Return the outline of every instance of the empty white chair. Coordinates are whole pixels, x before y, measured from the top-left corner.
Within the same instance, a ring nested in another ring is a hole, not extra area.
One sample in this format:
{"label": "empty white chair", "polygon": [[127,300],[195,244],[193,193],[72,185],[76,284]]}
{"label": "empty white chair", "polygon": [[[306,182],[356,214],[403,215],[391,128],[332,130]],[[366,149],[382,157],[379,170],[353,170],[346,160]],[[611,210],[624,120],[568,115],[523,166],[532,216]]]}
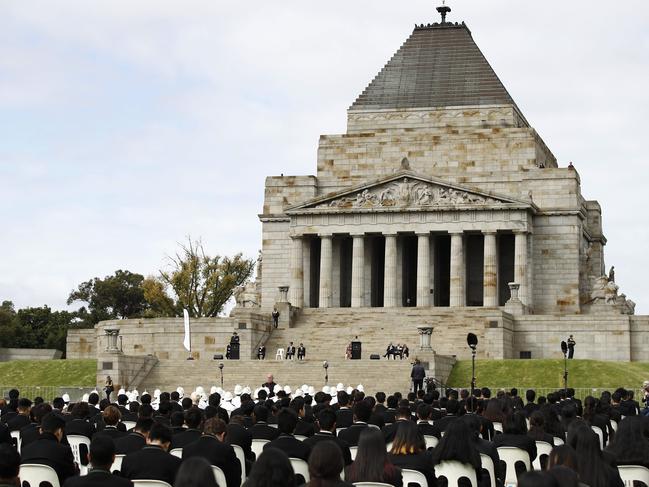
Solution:
{"label": "empty white chair", "polygon": [[178,458],[180,458],[182,459],[183,448],[174,448],[169,451],[170,454]]}
{"label": "empty white chair", "polygon": [[424,437],[426,445],[426,449],[433,448],[437,446],[439,442],[439,441],[435,436],[429,435],[424,435]]}
{"label": "empty white chair", "polygon": [[115,457],[114,461],[110,469],[111,472],[121,472],[121,468],[123,460],[125,456],[124,454],[116,454]]}
{"label": "empty white chair", "polygon": [[26,481],[30,487],[39,487],[41,482],[49,482],[54,487],[60,487],[60,485],[56,471],[50,466],[38,464],[21,464],[19,474],[22,486]]}
{"label": "empty white chair", "polygon": [[237,445],[230,445],[234,448],[235,454],[240,464],[241,470],[241,484],[245,483],[246,478],[245,459],[245,454],[241,446]]}
{"label": "empty white chair", "polygon": [[10,434],[12,438],[13,443],[19,454],[21,451],[21,442],[22,442],[19,431],[11,431]]}
{"label": "empty white chair", "polygon": [[542,441],[536,441],[537,455],[532,465],[533,465],[534,470],[542,470],[541,461],[541,456],[544,455],[549,456],[551,452],[553,447],[549,443]]}
{"label": "empty white chair", "polygon": [[137,480],[132,480],[134,487],[173,487],[166,482],[160,480],[146,479],[141,479]]}
{"label": "empty white chair", "polygon": [[554,437],[554,445],[557,446],[564,445],[564,440],[558,437]]}
{"label": "empty white chair", "polygon": [[278,360],[283,360],[285,351],[283,348],[278,348],[276,352],[276,356],[275,359]]}
{"label": "empty white chair", "polygon": [[486,470],[489,474],[490,478],[490,487],[496,487],[496,483],[495,466],[491,457],[485,454],[481,453],[480,455],[481,459],[482,468]]}
{"label": "empty white chair", "polygon": [[125,426],[127,430],[128,431],[132,430],[135,427],[136,423],[135,421],[122,421],[122,422]]}
{"label": "empty white chair", "polygon": [[511,484],[517,485],[518,483],[515,465],[518,462],[522,462],[525,466],[526,471],[531,470],[531,464],[529,454],[524,450],[513,447],[497,447],[500,459],[506,463],[506,471],[504,485]]}
{"label": "empty white chair", "polygon": [[[459,479],[463,477],[468,479],[471,483],[472,487],[477,487],[477,477],[474,468],[470,465],[464,464],[457,461],[443,461],[435,466],[435,474],[437,478],[442,477],[446,477],[448,487],[459,487]],[[407,485],[405,481],[404,479],[404,485]]]}
{"label": "empty white chair", "polygon": [[351,455],[351,459],[354,460],[355,460],[358,452],[358,446],[350,446],[349,448]]}
{"label": "empty white chair", "polygon": [[420,472],[415,470],[407,469],[402,469],[402,473],[403,485],[407,487],[409,483],[415,483],[420,485],[420,487],[428,487],[427,481],[425,476]]}
{"label": "empty white chair", "polygon": [[356,482],[352,484],[358,487],[391,487],[391,484],[382,483],[378,482]]}
{"label": "empty white chair", "polygon": [[307,462],[301,459],[290,457],[290,461],[294,471],[295,475],[299,474],[303,476],[306,482],[310,482],[310,477]]}
{"label": "empty white chair", "polygon": [[600,450],[603,450],[604,446],[604,441],[603,432],[601,428],[597,426],[591,426],[591,429],[598,435],[600,444]]}
{"label": "empty white chair", "polygon": [[212,467],[215,478],[216,481],[219,487],[226,487],[227,485],[227,481],[225,475],[223,471],[220,467],[216,466],[213,465]]}
{"label": "empty white chair", "polygon": [[618,470],[621,478],[626,486],[633,487],[633,481],[643,482],[644,484],[649,486],[649,469],[643,466],[633,465],[626,465],[624,466],[618,466]]}
{"label": "empty white chair", "polygon": [[263,450],[264,445],[269,442],[269,440],[261,439],[253,439],[251,448],[254,453],[255,453],[257,460],[261,454]]}
{"label": "empty white chair", "polygon": [[85,457],[85,462],[86,463],[82,462],[81,453],[81,445],[85,445],[86,451],[85,449],[86,456],[89,451],[90,445],[90,439],[84,436],[80,435],[68,435],[67,437],[69,445],[72,451],[74,459],[79,466],[81,475],[86,475],[88,470],[87,463],[87,457]]}

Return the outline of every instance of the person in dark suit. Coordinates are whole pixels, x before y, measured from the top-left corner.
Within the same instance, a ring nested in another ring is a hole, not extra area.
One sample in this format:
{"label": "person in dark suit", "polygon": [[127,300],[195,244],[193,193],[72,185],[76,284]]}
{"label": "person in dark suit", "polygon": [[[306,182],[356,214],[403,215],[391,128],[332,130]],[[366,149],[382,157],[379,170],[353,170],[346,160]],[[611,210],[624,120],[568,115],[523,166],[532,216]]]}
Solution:
{"label": "person in dark suit", "polygon": [[366,428],[369,427],[367,423],[371,415],[371,409],[367,402],[361,401],[354,405],[353,414],[354,412],[354,423],[349,427],[339,433],[339,438],[347,442],[351,446],[357,446],[361,432]]}
{"label": "person in dark suit", "polygon": [[296,350],[294,345],[292,341],[291,341],[286,349],[286,359],[288,360],[292,360],[295,356],[295,352]]}
{"label": "person in dark suit", "polygon": [[90,439],[96,432],[96,428],[88,419],[90,411],[87,403],[83,402],[79,402],[74,405],[71,412],[72,419],[66,423],[66,427],[65,429],[66,435],[77,435],[84,436]]}
{"label": "person in dark suit", "polygon": [[110,436],[114,440],[116,440],[127,435],[124,427],[122,431],[118,427],[121,420],[121,414],[118,408],[114,404],[106,407],[101,414],[105,427],[97,432],[95,435],[100,435]]}
{"label": "person in dark suit", "polygon": [[414,393],[416,394],[418,391],[423,389],[423,382],[425,378],[426,374],[425,369],[418,359],[416,359],[412,368],[411,373],[411,378],[413,382],[414,386]]}
{"label": "person in dark suit", "polygon": [[226,409],[220,406],[221,402],[221,397],[219,393],[215,392],[209,395],[208,402],[209,406],[216,408],[217,412],[217,417],[223,420],[227,424],[229,421],[229,415]]}
{"label": "person in dark suit", "polygon": [[312,436],[303,441],[310,447],[312,451],[316,444],[322,441],[333,441],[339,446],[343,454],[344,465],[350,465],[352,462],[351,453],[348,444],[335,435],[337,425],[336,422],[336,414],[332,409],[328,408],[321,411],[318,415],[318,419],[319,431]]}
{"label": "person in dark suit", "polygon": [[203,435],[196,441],[184,447],[182,458],[183,460],[196,456],[205,458],[212,465],[217,466],[222,469],[226,477],[227,487],[239,487],[241,482],[241,466],[232,447],[225,443],[226,431],[226,423],[222,420],[218,418],[211,418],[206,420],[203,426]]}
{"label": "person in dark suit", "polygon": [[274,328],[277,329],[278,327],[278,322],[280,314],[276,307],[274,308],[271,314],[272,319]]}
{"label": "person in dark suit", "polygon": [[[309,461],[309,471],[311,479],[308,485],[314,486],[341,487],[353,487],[353,484],[341,480],[341,474],[344,468],[344,464],[340,449],[334,442],[324,441],[319,443],[314,447],[314,451]],[[300,485],[299,480],[295,485]],[[297,475],[298,479],[302,476]]]}
{"label": "person in dark suit", "polygon": [[131,480],[115,475],[111,474],[110,470],[115,458],[115,445],[111,438],[106,436],[100,436],[92,440],[89,456],[91,467],[87,475],[68,478],[62,487],[132,487],[133,484]]}
{"label": "person in dark suit", "polygon": [[421,472],[426,478],[428,486],[436,486],[436,479],[434,471],[431,452],[426,450],[425,442],[423,436],[418,432],[417,427],[412,421],[403,421],[398,428],[390,451],[388,457],[392,464],[402,469],[409,469]]}
{"label": "person in dark suit", "polygon": [[291,458],[299,458],[303,460],[308,461],[311,450],[310,446],[295,438],[293,435],[298,419],[297,413],[293,409],[287,408],[283,408],[279,413],[277,417],[278,427],[280,434],[277,438],[264,445],[264,451],[268,448],[276,448],[283,451]]}
{"label": "person in dark suit", "polygon": [[201,410],[195,406],[185,411],[185,422],[187,429],[183,432],[172,436],[172,440],[171,449],[179,448],[183,448],[187,445],[196,441],[201,437],[202,433],[200,428],[203,418]]}
{"label": "person in dark suit", "polygon": [[142,449],[146,446],[146,439],[154,423],[152,419],[139,419],[132,431],[125,436],[117,439],[114,441],[116,454],[129,454]]}
{"label": "person in dark suit", "polygon": [[434,422],[434,423],[442,432],[445,431],[449,424],[457,419],[460,411],[459,406],[459,402],[455,399],[449,399],[446,404],[446,416],[445,416]]}
{"label": "person in dark suit", "polygon": [[4,443],[0,443],[0,485],[8,487],[20,486],[21,484],[19,478],[20,462],[20,456],[17,451],[12,445]]}
{"label": "person in dark suit", "polygon": [[[524,450],[529,454],[531,463],[536,459],[537,453],[535,440],[527,436],[527,427],[524,413],[517,411],[506,419],[503,425],[503,433],[495,436],[492,442],[494,446],[499,447],[503,446],[514,447]],[[517,463],[517,472],[519,472],[519,467]]]}
{"label": "person in dark suit", "polygon": [[534,402],[536,397],[536,392],[532,389],[528,389],[526,392],[526,396],[527,404],[522,408],[528,418],[531,417],[532,413],[533,413],[539,409],[539,405]]}
{"label": "person in dark suit", "polygon": [[431,406],[425,403],[420,403],[417,409],[417,428],[420,433],[425,436],[435,436],[438,440],[441,439],[441,432],[438,426],[430,423]]}
{"label": "person in dark suit", "polygon": [[337,428],[347,428],[352,425],[353,421],[353,412],[349,405],[350,398],[346,391],[342,390],[337,392],[337,403],[339,407],[336,411],[336,418]]}
{"label": "person in dark suit", "polygon": [[395,422],[385,426],[382,430],[385,440],[386,444],[393,441],[397,430],[400,425],[404,422],[411,422],[411,413],[409,407],[403,406],[398,408],[395,417]]}
{"label": "person in dark suit", "polygon": [[13,443],[11,435],[7,426],[1,423],[0,424],[0,445],[2,444],[6,444],[13,445]]}
{"label": "person in dark suit", "polygon": [[233,415],[230,422],[227,426],[225,440],[228,445],[236,445],[242,448],[246,461],[246,472],[249,473],[251,467],[256,458],[255,454],[252,450],[252,434],[244,427],[242,416],[235,416]]}
{"label": "person in dark suit", "polygon": [[384,419],[386,424],[393,423],[396,419],[395,415],[396,413],[396,408],[398,407],[398,403],[399,399],[396,396],[392,395],[388,397],[386,402],[387,408],[384,413]]}
{"label": "person in dark suit", "polygon": [[25,398],[20,398],[18,401],[17,411],[17,415],[10,419],[7,423],[7,425],[10,431],[20,431],[23,427],[28,426],[31,422],[30,418],[30,414],[32,403],[29,399]]}
{"label": "person in dark suit", "polygon": [[163,424],[155,423],[152,427],[149,433],[146,446],[140,450],[126,455],[123,460],[121,470],[121,475],[126,478],[131,479],[144,479],[161,480],[173,485],[176,475],[181,463],[180,459],[168,453],[168,450],[171,443],[172,435],[170,429]]}
{"label": "person in dark suit", "polygon": [[386,352],[383,357],[388,359],[386,360],[389,360],[391,356],[392,358],[396,360],[395,354],[396,352],[396,347],[390,342],[386,349]]}
{"label": "person in dark suit", "polygon": [[297,349],[297,358],[298,360],[302,360],[305,358],[306,350],[302,342],[300,344]]}
{"label": "person in dark suit", "polygon": [[230,342],[230,344],[239,344],[240,342],[240,337],[239,337],[237,332],[235,331],[231,337]]}
{"label": "person in dark suit", "polygon": [[257,404],[254,408],[253,413],[253,417],[255,421],[254,425],[248,430],[251,432],[253,440],[254,439],[275,440],[280,434],[280,429],[269,426],[267,422],[269,412],[265,405],[261,404]]}
{"label": "person in dark suit", "polygon": [[[21,447],[22,448],[28,445],[40,437],[40,425],[43,417],[47,414],[52,412],[52,407],[46,403],[43,403],[33,406],[30,413],[30,418],[32,422],[28,425],[20,429]],[[57,412],[56,414],[65,421],[65,420],[61,414]]]}
{"label": "person in dark suit", "polygon": [[[495,477],[494,481],[495,485],[503,485],[498,479],[504,479],[505,472],[502,467],[497,449],[490,441],[481,438],[482,428],[480,417],[472,413],[462,416],[461,421],[465,423],[471,432],[471,442],[480,454],[484,454],[490,457],[493,463],[495,472]],[[491,485],[489,473],[482,464],[481,468],[482,476],[477,478],[479,485]]]}
{"label": "person in dark suit", "polygon": [[295,435],[310,437],[315,434],[315,426],[310,417],[307,419],[306,412],[306,407],[304,398],[300,397],[296,397],[291,401],[290,406],[298,415],[298,420],[294,432]]}
{"label": "person in dark suit", "polygon": [[265,359],[266,351],[266,347],[263,345],[258,348],[257,356],[258,360],[263,360]]}
{"label": "person in dark suit", "polygon": [[39,438],[28,446],[21,450],[21,464],[28,464],[32,463],[48,465],[56,471],[61,486],[67,478],[79,473],[74,461],[72,451],[69,446],[60,444],[64,434],[65,421],[55,413],[49,413],[43,417],[40,428],[41,434]]}

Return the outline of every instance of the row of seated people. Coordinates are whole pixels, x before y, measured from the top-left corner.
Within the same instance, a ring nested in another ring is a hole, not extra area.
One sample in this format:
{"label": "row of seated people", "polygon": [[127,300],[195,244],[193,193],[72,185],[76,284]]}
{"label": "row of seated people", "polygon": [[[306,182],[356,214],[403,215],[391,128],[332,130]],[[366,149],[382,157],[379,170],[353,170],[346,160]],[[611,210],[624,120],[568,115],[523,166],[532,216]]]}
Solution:
{"label": "row of seated people", "polygon": [[[621,401],[607,409],[607,394],[600,400],[588,396],[583,404],[569,395],[558,393],[534,402],[533,391],[527,391],[528,404],[524,404],[514,391],[491,399],[490,391],[476,390],[473,395],[451,391],[442,399],[437,392],[403,399],[399,393],[387,398],[382,393],[370,398],[355,390],[351,396],[344,391],[338,392],[335,403],[329,394],[317,393],[313,399],[280,397],[277,402],[262,399],[256,403],[249,397],[241,396],[241,407],[230,415],[220,405],[220,396],[212,393],[205,411],[189,404],[185,411],[172,411],[175,407],[160,407],[156,413],[148,403],[138,407],[136,427],[130,432],[125,431],[118,405],[106,405],[100,413],[95,413],[84,403],[74,404],[69,415],[43,402],[30,409],[30,424],[20,429],[23,463],[44,463],[54,467],[62,483],[76,472],[70,449],[66,444],[66,434],[81,434],[91,439],[110,438],[117,454],[126,454],[120,473],[125,478],[155,478],[173,483],[183,460],[200,455],[225,472],[228,487],[238,487],[241,482],[241,466],[230,445],[240,445],[246,457],[245,468],[248,474],[256,458],[252,448],[252,439],[270,440],[263,449],[280,449],[290,457],[310,461],[312,449],[321,441],[333,441],[340,450],[350,480],[367,476],[361,468],[363,437],[369,437],[367,444],[376,446],[379,436],[381,448],[394,468],[409,468],[423,473],[429,486],[436,485],[435,466],[450,459],[473,465],[482,484],[489,485],[489,476],[483,471],[479,453],[490,456],[498,480],[504,479],[504,467],[498,456],[498,447],[514,446],[527,452],[531,462],[537,457],[536,441],[567,441],[569,446],[554,449],[560,461],[573,467],[587,485],[618,485],[614,465],[625,464],[649,465],[646,419],[642,417],[627,417],[620,423],[615,438],[613,429],[609,430],[610,444],[603,453],[600,448],[600,440],[590,427],[603,422],[610,424]],[[7,411],[1,416],[9,425],[22,413],[19,407],[13,416]],[[7,426],[0,428],[0,442],[11,442]],[[425,436],[433,437],[440,443],[432,450],[426,448]],[[605,474],[612,482],[607,484],[598,484],[592,479]],[[169,455],[168,451],[182,447],[182,460]],[[494,423],[502,425],[503,434],[495,434]],[[353,463],[350,447],[359,447]],[[393,478],[388,483],[400,487],[399,479]],[[28,440],[31,430],[37,431],[36,439]],[[580,449],[583,455],[590,455],[587,463],[580,455]],[[528,431],[526,417],[529,413],[530,427]],[[296,434],[307,438],[303,441],[296,438]],[[598,445],[591,444],[594,437]]]}

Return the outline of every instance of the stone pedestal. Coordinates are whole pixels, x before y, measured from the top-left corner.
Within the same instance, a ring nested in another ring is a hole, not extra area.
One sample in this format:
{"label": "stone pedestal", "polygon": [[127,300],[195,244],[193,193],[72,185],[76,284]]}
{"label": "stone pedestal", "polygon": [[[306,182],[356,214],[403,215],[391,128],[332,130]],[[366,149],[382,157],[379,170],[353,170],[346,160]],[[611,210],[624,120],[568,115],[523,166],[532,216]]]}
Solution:
{"label": "stone pedestal", "polygon": [[110,353],[120,353],[122,352],[120,340],[119,341],[120,335],[119,336],[120,328],[105,328],[104,330],[107,341],[105,352]]}
{"label": "stone pedestal", "polygon": [[431,340],[432,333],[435,328],[429,325],[421,325],[417,327],[420,338],[420,350],[425,351],[432,351]]}
{"label": "stone pedestal", "polygon": [[525,307],[519,298],[520,284],[515,282],[508,283],[510,291],[510,299],[506,302],[505,307],[505,311],[511,314],[525,314]]}

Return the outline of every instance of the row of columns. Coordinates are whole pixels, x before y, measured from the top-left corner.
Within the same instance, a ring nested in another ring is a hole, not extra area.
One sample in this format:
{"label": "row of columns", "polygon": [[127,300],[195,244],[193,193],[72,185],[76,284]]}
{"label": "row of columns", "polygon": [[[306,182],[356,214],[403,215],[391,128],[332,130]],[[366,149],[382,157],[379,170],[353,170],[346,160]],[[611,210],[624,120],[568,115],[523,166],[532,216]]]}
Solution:
{"label": "row of columns", "polygon": [[[466,305],[465,261],[463,232],[451,232],[450,271],[450,307],[461,307]],[[483,307],[498,307],[498,281],[496,232],[484,232]],[[417,307],[430,307],[430,233],[417,234]],[[385,234],[384,307],[398,307],[397,244],[397,234]],[[289,300],[295,307],[303,307],[304,303],[303,243],[301,237],[293,237],[290,258],[290,277]],[[351,306],[357,308],[365,306],[363,301],[365,261],[364,235],[353,235]],[[325,308],[332,307],[332,249],[332,235],[320,235],[321,243],[319,296],[319,307]],[[519,298],[523,304],[528,304],[527,255],[528,249],[527,234],[523,232],[515,232],[514,279],[520,285]]]}

